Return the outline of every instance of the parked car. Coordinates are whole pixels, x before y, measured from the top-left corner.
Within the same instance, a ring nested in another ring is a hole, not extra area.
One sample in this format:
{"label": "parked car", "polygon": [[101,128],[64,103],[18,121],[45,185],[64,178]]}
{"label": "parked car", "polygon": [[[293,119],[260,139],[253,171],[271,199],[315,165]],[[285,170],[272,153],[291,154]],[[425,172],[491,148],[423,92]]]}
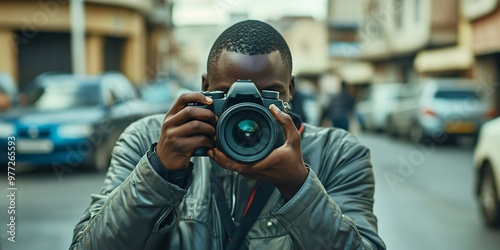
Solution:
{"label": "parked car", "polygon": [[401,86],[404,84],[398,83],[387,83],[385,84],[373,84],[367,91],[366,98],[360,101],[356,104],[355,111],[363,129],[370,131],[384,131],[386,123],[387,117],[395,105],[399,97]]}
{"label": "parked car", "polygon": [[495,119],[486,123],[481,129],[474,154],[474,162],[473,160],[476,176],[476,185],[479,205],[481,207],[486,224],[490,226],[500,226],[500,151],[498,144],[500,141],[500,118]]}
{"label": "parked car", "polygon": [[459,135],[469,135],[476,136],[479,129],[483,123],[491,118],[491,102],[486,93],[481,91],[476,83],[462,79],[426,79],[420,83],[407,85],[401,91],[400,99],[390,113],[387,119],[387,130],[389,134],[408,136],[412,141],[419,142],[426,138],[438,136],[441,138],[453,139]]}
{"label": "parked car", "polygon": [[16,102],[18,91],[17,86],[10,75],[6,73],[0,72],[0,112],[3,112],[7,110],[13,106]]}
{"label": "parked car", "polygon": [[175,77],[158,77],[151,80],[139,87],[140,93],[141,98],[148,104],[150,109],[152,113],[156,114],[160,113],[164,114],[168,112],[168,111],[180,95],[192,91],[181,86],[183,85],[179,79]]}
{"label": "parked car", "polygon": [[[63,166],[75,167],[85,163],[100,170],[104,170],[108,167],[112,149],[118,137],[130,123],[148,114],[146,105],[137,96],[136,90],[124,75],[117,73],[108,73],[98,76],[63,74],[43,74],[36,78],[23,92],[26,106],[14,109],[4,114],[0,121],[0,139],[3,145],[0,149],[6,154],[7,137],[15,136],[16,150],[16,163],[22,163],[48,165],[61,168]],[[2,158],[3,163],[7,160]]]}

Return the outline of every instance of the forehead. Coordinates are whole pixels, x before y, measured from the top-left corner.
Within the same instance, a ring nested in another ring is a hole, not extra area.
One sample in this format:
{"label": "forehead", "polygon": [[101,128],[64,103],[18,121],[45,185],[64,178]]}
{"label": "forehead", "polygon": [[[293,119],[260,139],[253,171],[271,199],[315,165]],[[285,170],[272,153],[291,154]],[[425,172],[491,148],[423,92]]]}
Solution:
{"label": "forehead", "polygon": [[258,85],[265,84],[278,81],[287,84],[291,74],[289,73],[284,65],[279,51],[274,51],[269,54],[251,55],[246,55],[225,50],[221,54],[217,62],[209,70],[208,74],[210,85],[215,84],[231,84],[238,80],[251,80]]}

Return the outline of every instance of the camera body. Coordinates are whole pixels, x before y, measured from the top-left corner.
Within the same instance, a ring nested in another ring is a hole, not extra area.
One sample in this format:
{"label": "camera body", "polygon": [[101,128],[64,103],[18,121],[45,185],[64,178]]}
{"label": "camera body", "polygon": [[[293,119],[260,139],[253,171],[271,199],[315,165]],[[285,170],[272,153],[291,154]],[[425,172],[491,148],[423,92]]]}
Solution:
{"label": "camera body", "polygon": [[[205,105],[197,103],[190,103],[189,106],[194,106],[211,110],[219,119],[216,126],[216,147],[227,156],[233,160],[243,163],[250,163],[257,162],[265,158],[275,149],[283,145],[284,141],[284,135],[282,127],[276,120],[269,110],[269,106],[272,104],[276,105],[280,110],[284,111],[284,107],[283,103],[279,98],[279,93],[275,91],[268,91],[264,90],[260,93],[254,83],[249,80],[239,80],[230,87],[226,95],[221,91],[217,91],[201,92],[206,96],[212,97],[213,101],[212,105]],[[208,147],[197,148],[191,156],[207,156]]]}

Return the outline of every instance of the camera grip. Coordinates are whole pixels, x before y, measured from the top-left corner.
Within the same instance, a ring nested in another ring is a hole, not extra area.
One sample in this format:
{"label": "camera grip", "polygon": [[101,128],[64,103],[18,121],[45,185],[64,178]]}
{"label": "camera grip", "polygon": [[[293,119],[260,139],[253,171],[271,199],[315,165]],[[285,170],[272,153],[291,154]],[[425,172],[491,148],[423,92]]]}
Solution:
{"label": "camera grip", "polygon": [[202,147],[198,148],[193,152],[191,156],[193,157],[202,156],[208,156],[207,151],[208,153],[208,147]]}

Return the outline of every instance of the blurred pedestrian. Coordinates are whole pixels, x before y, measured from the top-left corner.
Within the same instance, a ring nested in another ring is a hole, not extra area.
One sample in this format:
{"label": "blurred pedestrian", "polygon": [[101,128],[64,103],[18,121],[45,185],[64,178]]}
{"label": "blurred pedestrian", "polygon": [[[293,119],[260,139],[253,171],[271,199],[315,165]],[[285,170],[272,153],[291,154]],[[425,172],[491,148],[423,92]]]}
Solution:
{"label": "blurred pedestrian", "polygon": [[11,76],[6,73],[4,73],[0,72],[0,111],[4,111],[9,109],[9,108],[15,104],[17,92],[17,88]]}
{"label": "blurred pedestrian", "polygon": [[305,103],[307,96],[306,98],[305,94],[298,90],[296,90],[290,103],[292,111],[300,117],[302,121],[308,123],[308,118],[304,109],[304,101]]}
{"label": "blurred pedestrian", "polygon": [[349,118],[353,110],[355,102],[347,90],[346,82],[342,80],[341,85],[341,90],[337,93],[332,96],[330,102],[326,108],[323,113],[323,117],[330,120],[332,122],[332,126],[343,129],[349,132]]}

